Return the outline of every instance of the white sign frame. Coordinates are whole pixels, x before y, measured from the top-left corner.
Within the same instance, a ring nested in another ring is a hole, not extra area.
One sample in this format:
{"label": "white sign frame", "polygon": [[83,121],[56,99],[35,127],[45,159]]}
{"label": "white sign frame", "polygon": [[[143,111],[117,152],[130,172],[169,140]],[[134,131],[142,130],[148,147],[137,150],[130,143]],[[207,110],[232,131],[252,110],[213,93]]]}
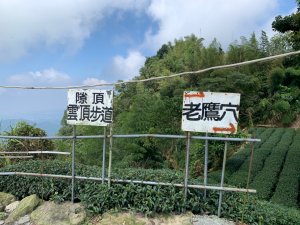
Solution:
{"label": "white sign frame", "polygon": [[212,133],[233,134],[237,132],[239,114],[240,102],[240,94],[236,93],[208,92],[190,91],[185,91],[183,95],[182,126],[183,131]]}
{"label": "white sign frame", "polygon": [[107,126],[112,124],[113,118],[113,90],[85,89],[70,89],[68,92],[67,120],[67,124],[72,125],[82,125],[103,126]]}

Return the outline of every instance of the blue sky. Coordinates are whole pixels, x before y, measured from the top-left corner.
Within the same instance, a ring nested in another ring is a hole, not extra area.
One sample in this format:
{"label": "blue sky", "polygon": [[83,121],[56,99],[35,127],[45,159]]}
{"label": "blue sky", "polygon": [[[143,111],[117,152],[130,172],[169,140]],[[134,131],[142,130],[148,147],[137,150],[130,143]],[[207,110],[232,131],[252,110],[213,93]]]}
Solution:
{"label": "blue sky", "polygon": [[[128,80],[138,74],[139,69],[145,61],[145,57],[154,55],[161,45],[170,41],[192,34],[205,38],[206,45],[216,37],[225,49],[229,44],[243,35],[247,37],[254,31],[259,35],[261,30],[267,31],[269,36],[273,35],[271,28],[271,23],[277,15],[286,15],[295,10],[296,4],[294,0],[176,0],[169,1],[165,0],[47,0],[41,1],[37,0],[0,0],[0,85],[49,86],[61,86],[91,84],[106,82],[113,82],[119,79]],[[53,120],[59,121],[67,104],[67,91],[28,90],[0,89],[0,120],[10,119]]]}

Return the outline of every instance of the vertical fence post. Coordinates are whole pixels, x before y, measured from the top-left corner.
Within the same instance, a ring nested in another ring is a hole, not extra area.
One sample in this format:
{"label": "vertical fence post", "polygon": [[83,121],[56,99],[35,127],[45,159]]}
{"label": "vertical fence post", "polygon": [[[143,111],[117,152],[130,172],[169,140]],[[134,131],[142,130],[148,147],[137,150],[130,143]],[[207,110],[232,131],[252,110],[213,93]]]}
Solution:
{"label": "vertical fence post", "polygon": [[185,171],[184,188],[184,201],[186,201],[187,196],[188,182],[189,166],[189,160],[190,144],[191,136],[190,132],[187,132],[187,136],[186,153],[186,160]]}
{"label": "vertical fence post", "polygon": [[102,162],[102,184],[104,184],[105,174],[105,164],[106,148],[106,127],[104,127],[104,134],[103,143],[103,147]]}
{"label": "vertical fence post", "polygon": [[[253,159],[254,149],[254,145],[255,144],[251,143],[251,152],[249,165],[248,172],[247,180],[246,189],[248,190],[250,182],[251,176],[252,165]],[[244,199],[244,205],[246,202],[247,200],[248,202],[249,192],[247,192],[247,194],[245,198]],[[243,222],[244,220],[244,210],[243,208],[241,221]]]}
{"label": "vertical fence post", "polygon": [[[222,171],[221,178],[221,182],[220,187],[223,187],[224,181],[225,172],[226,160],[227,153],[228,143],[229,142],[225,141],[225,145],[223,159]],[[223,191],[220,191],[219,194],[219,198],[218,213],[218,217],[222,216],[221,215],[221,208]]]}
{"label": "vertical fence post", "polygon": [[113,133],[113,129],[111,124],[110,128],[109,143],[109,158],[108,173],[108,185],[110,188],[111,182],[111,175],[112,159],[112,153],[113,137],[112,139]]}
{"label": "vertical fence post", "polygon": [[73,131],[72,148],[72,189],[71,200],[73,204],[74,202],[74,193],[75,177],[75,152],[76,136],[76,127],[77,126],[73,125]]}
{"label": "vertical fence post", "polygon": [[[207,186],[207,182],[208,170],[208,141],[209,140],[205,139],[205,154],[204,158],[205,156],[204,161],[204,185]],[[204,199],[206,200],[207,195],[207,191],[205,188],[204,190]],[[206,137],[208,137],[208,132],[206,132]],[[207,92],[210,92],[210,90],[207,90]]]}
{"label": "vertical fence post", "polygon": [[[204,185],[207,186],[207,182],[208,170],[208,141],[206,138],[205,143],[205,150],[204,165]],[[206,199],[207,191],[208,190],[204,189],[204,199]],[[208,137],[208,132],[206,132],[206,137]]]}
{"label": "vertical fence post", "polygon": [[250,161],[248,171],[247,183],[246,190],[247,188],[248,190],[250,181],[252,168],[253,159],[254,149],[254,145],[252,142],[251,146],[251,150]]}

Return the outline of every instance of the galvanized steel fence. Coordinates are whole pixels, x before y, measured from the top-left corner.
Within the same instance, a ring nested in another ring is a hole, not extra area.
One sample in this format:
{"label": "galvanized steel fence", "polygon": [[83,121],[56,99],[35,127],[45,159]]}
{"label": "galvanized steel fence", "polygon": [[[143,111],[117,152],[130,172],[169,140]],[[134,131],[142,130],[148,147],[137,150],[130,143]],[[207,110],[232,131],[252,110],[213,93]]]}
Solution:
{"label": "galvanized steel fence", "polygon": [[[221,211],[222,195],[224,191],[252,193],[256,193],[256,190],[250,189],[248,187],[248,183],[246,188],[224,187],[225,165],[226,167],[227,147],[229,141],[238,142],[260,142],[260,139],[244,138],[215,137],[205,136],[195,136],[188,132],[184,135],[156,134],[112,134],[112,127],[110,127],[110,131],[108,135],[105,127],[103,135],[76,136],[76,127],[73,126],[73,136],[48,136],[40,137],[18,136],[0,136],[0,139],[10,139],[33,140],[57,140],[61,139],[68,140],[72,140],[72,152],[50,151],[45,151],[41,150],[37,151],[11,152],[12,151],[0,152],[1,158],[28,157],[32,157],[32,154],[49,154],[72,155],[72,175],[29,173],[20,171],[12,172],[1,172],[0,176],[16,175],[23,176],[31,176],[56,178],[71,179],[72,183],[72,188],[71,201],[74,202],[74,193],[75,179],[82,180],[86,180],[99,181],[103,183],[107,182],[110,187],[111,182],[120,183],[145,184],[148,185],[171,186],[184,188],[184,197],[186,200],[188,188],[200,189],[204,189],[204,199],[206,196],[206,190],[212,190],[219,191],[218,217],[221,215]],[[186,139],[185,177],[184,178],[183,183],[174,183],[150,181],[131,180],[119,179],[112,179],[111,176],[112,164],[113,142],[113,138],[140,138],[143,137],[161,138],[176,139]],[[75,166],[76,140],[79,139],[103,139],[102,170],[102,177],[86,177],[78,175],[75,175]],[[205,140],[205,152],[204,175],[204,183],[195,185],[188,184],[189,170],[189,165],[190,145],[192,139],[199,140]],[[225,146],[224,151],[220,186],[211,186],[207,184],[208,150],[208,145],[209,141],[225,141]],[[106,152],[106,139],[109,139],[109,149],[108,176],[105,178]],[[250,176],[252,160],[250,162],[248,176],[248,181]],[[28,154],[25,156],[17,156],[14,154]],[[253,157],[253,149],[252,147],[251,157]]]}

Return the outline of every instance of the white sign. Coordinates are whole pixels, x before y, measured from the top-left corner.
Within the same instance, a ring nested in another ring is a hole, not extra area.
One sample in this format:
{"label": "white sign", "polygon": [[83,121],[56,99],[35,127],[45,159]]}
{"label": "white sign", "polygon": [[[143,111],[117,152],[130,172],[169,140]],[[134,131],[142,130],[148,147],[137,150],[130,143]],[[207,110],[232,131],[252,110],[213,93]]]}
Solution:
{"label": "white sign", "polygon": [[240,94],[232,93],[203,92],[191,91],[185,91],[183,95],[182,125],[182,130],[185,131],[201,132],[216,133],[233,134],[237,132],[238,118],[239,114],[240,100]]}
{"label": "white sign", "polygon": [[67,120],[67,124],[74,125],[87,125],[102,126],[106,126],[112,123],[113,113],[112,105],[113,95],[113,90],[88,90],[76,89],[72,89],[68,91]]}

